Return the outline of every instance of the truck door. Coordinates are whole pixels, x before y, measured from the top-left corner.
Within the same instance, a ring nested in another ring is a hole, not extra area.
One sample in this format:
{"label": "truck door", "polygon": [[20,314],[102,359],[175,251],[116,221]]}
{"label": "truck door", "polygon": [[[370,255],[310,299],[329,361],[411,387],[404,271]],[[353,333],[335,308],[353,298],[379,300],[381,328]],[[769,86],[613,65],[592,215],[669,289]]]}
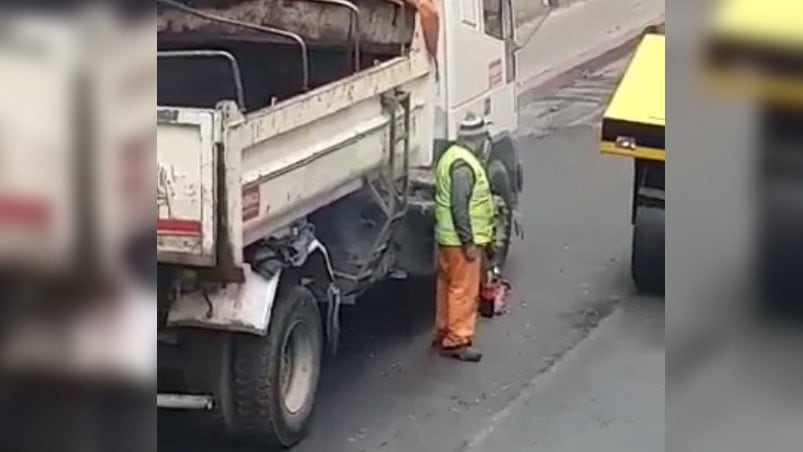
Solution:
{"label": "truck door", "polygon": [[442,81],[446,96],[447,122],[446,126],[448,138],[454,140],[459,122],[471,111],[492,121],[492,134],[515,130],[517,125],[515,76],[516,70],[513,13],[511,0],[457,0],[443,5],[446,9],[444,15],[445,67]]}

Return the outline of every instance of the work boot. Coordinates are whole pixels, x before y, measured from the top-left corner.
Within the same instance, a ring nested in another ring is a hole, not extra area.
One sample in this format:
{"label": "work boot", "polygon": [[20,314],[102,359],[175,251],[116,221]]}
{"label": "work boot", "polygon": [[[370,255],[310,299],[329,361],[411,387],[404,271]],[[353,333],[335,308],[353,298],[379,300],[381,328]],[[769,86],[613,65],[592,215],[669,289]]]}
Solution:
{"label": "work boot", "polygon": [[[431,347],[434,348],[439,348],[437,349],[443,348],[443,338],[433,338],[431,342]],[[469,340],[466,346],[470,346],[469,347],[473,345],[473,341]]]}
{"label": "work boot", "polygon": [[482,353],[468,345],[458,346],[459,347],[442,348],[440,352],[442,356],[466,362],[479,362],[482,358]]}

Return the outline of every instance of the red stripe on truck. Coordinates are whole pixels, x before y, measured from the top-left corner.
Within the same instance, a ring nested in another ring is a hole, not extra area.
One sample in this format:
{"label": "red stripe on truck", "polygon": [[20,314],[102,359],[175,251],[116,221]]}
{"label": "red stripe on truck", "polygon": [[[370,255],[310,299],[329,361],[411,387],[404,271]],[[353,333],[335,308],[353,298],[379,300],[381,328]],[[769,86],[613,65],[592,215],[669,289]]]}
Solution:
{"label": "red stripe on truck", "polygon": [[50,211],[46,203],[35,199],[30,199],[5,195],[0,195],[0,224],[12,224],[24,226],[40,226],[49,222],[50,218]]}
{"label": "red stripe on truck", "polygon": [[193,220],[169,219],[157,219],[157,234],[193,236],[200,236],[202,228],[201,226],[201,222]]}

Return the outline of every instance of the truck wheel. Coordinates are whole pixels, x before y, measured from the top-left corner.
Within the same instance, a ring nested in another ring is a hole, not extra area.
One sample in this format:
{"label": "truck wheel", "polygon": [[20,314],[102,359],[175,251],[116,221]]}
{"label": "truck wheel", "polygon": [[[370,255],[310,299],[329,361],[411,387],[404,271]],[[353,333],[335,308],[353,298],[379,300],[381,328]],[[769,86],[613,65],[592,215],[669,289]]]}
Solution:
{"label": "truck wheel", "polygon": [[665,237],[664,210],[656,207],[638,206],[636,212],[632,238],[631,257],[631,275],[639,291],[647,293],[658,293],[663,292],[665,284]]}
{"label": "truck wheel", "polygon": [[234,352],[233,383],[234,414],[237,436],[244,440],[272,446],[291,447],[304,437],[311,417],[320,371],[323,340],[323,330],[319,311],[313,294],[303,286],[295,286],[279,295],[274,306],[268,332],[264,337],[245,335],[238,335]]}
{"label": "truck wheel", "polygon": [[504,231],[505,240],[497,256],[494,256],[494,262],[502,268],[506,262],[509,252],[511,237],[513,218],[513,209],[515,198],[509,173],[503,163],[499,160],[492,160],[488,167],[488,177],[493,193],[499,196],[505,201],[507,214],[501,221],[500,226]]}

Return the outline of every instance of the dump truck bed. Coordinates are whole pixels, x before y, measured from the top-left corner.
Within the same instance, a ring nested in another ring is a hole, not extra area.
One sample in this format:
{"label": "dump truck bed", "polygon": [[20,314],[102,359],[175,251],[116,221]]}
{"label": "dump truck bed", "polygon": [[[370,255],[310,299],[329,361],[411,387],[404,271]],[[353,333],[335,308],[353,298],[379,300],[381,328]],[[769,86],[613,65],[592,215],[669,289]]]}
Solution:
{"label": "dump truck bed", "polygon": [[652,160],[665,160],[665,39],[663,35],[647,34],[637,48],[603,116],[601,131],[601,151],[605,153]]}
{"label": "dump truck bed", "polygon": [[242,251],[245,246],[280,233],[318,209],[362,188],[366,180],[386,168],[392,154],[402,163],[402,147],[407,147],[411,165],[427,164],[431,159],[434,81],[421,27],[418,22],[411,48],[403,54],[348,76],[253,111],[238,108],[233,97],[211,109],[159,104],[157,136],[158,191],[157,262],[203,267],[239,267],[242,263]]}
{"label": "dump truck bed", "polygon": [[[287,36],[265,34],[254,28],[234,25],[234,21],[291,32],[296,34],[310,45],[351,48],[356,41],[363,50],[381,47],[410,45],[415,21],[415,8],[404,0],[180,0],[181,5],[160,3],[157,29],[160,34],[168,34],[218,36],[227,35],[258,40],[273,39],[286,42]],[[196,9],[204,15],[187,14],[180,9],[182,4]],[[209,20],[212,16],[223,18],[228,22]]]}

